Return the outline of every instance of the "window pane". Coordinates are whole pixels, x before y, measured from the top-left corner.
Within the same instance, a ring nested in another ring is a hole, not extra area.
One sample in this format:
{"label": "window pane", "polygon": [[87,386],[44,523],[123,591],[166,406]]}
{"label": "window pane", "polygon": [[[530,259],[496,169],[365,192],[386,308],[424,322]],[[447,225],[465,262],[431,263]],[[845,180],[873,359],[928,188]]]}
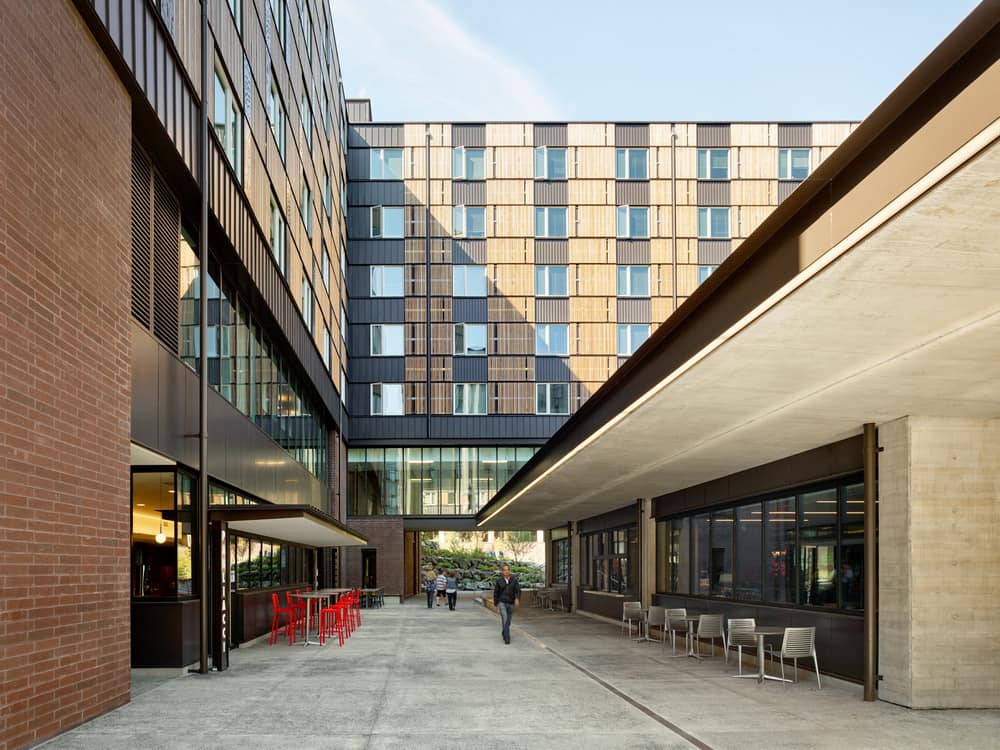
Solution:
{"label": "window pane", "polygon": [[410,515],[420,515],[422,508],[422,499],[423,481],[425,474],[425,470],[421,453],[421,448],[405,448],[404,478],[405,486],[405,504],[404,513]]}
{"label": "window pane", "polygon": [[698,179],[709,179],[708,155],[708,151],[704,149],[699,149],[697,153],[697,175]]}
{"label": "window pane", "polygon": [[383,407],[382,402],[382,384],[371,384],[371,399],[370,408],[371,414],[376,415],[382,414]]}
{"label": "window pane", "polygon": [[382,327],[382,334],[383,354],[394,356],[403,356],[404,350],[403,325],[387,325]]}
{"label": "window pane", "polygon": [[788,160],[789,153],[787,149],[780,149],[778,153],[778,175],[779,179],[788,179],[789,175]]}
{"label": "window pane", "polygon": [[711,150],[711,170],[710,174],[712,179],[728,179],[728,165],[729,155],[728,150]]}
{"label": "window pane", "polygon": [[566,149],[548,149],[548,179],[553,180],[559,180],[566,179]]}
{"label": "window pane", "polygon": [[795,598],[793,585],[794,577],[795,530],[795,497],[789,497],[765,502],[764,538],[765,564],[763,575],[764,598],[768,601],[787,603],[794,603]]}
{"label": "window pane", "polygon": [[690,518],[685,518],[673,521],[671,526],[672,550],[671,580],[673,593],[690,593],[691,569],[691,553]]}
{"label": "window pane", "polygon": [[698,216],[698,225],[697,229],[698,237],[709,237],[708,208],[698,208],[697,212]]}
{"label": "window pane", "polygon": [[864,605],[864,547],[863,543],[841,544],[841,556],[838,576],[841,602],[842,609],[863,609]]}
{"label": "window pane", "polygon": [[809,151],[805,149],[796,149],[791,151],[791,178],[799,180],[804,179],[808,176],[809,166]]}
{"label": "window pane", "polygon": [[398,180],[402,178],[402,149],[388,149],[383,151],[383,175],[384,179]]}
{"label": "window pane", "polygon": [[550,384],[550,413],[555,414],[568,414],[569,410],[569,384],[561,383]]}
{"label": "window pane", "polygon": [[736,508],[736,550],[734,595],[737,600],[759,600],[761,596],[761,541],[762,519],[761,503]]}
{"label": "window pane", "polygon": [[453,150],[453,178],[461,179],[463,177],[464,161],[463,149],[459,147],[454,149]]}
{"label": "window pane", "polygon": [[644,207],[631,207],[629,212],[630,216],[629,233],[629,237],[642,238],[648,237],[649,233],[648,224],[648,208]]}
{"label": "window pane", "polygon": [[535,266],[535,292],[536,296],[544,296],[548,295],[547,280],[547,276],[548,266]]}
{"label": "window pane", "polygon": [[536,179],[544,179],[545,175],[546,159],[544,147],[537,147],[534,152],[534,175]]}
{"label": "window pane", "polygon": [[467,349],[467,353],[473,355],[486,355],[486,325],[482,324],[465,324],[465,341]]}
{"label": "window pane", "polygon": [[626,160],[626,156],[625,149],[616,149],[616,179],[624,179],[627,177]]}
{"label": "window pane", "polygon": [[459,354],[465,354],[465,333],[463,324],[455,324],[454,329],[454,353]]}
{"label": "window pane", "polygon": [[471,237],[478,238],[485,237],[485,207],[466,207],[466,220],[465,233],[467,237]]}
{"label": "window pane", "polygon": [[634,296],[649,296],[649,271],[648,267],[643,266],[631,267],[631,294]]}
{"label": "window pane", "polygon": [[568,270],[566,266],[549,266],[549,294],[553,296],[566,296],[568,293],[568,281],[567,276]]}
{"label": "window pane", "polygon": [[633,353],[646,341],[649,335],[649,326],[644,324],[645,325],[633,325],[631,335],[631,345]]}
{"label": "window pane", "polygon": [[727,598],[733,598],[733,536],[734,514],[733,510],[713,511],[711,519],[711,565],[710,569],[711,589],[712,596]]}
{"label": "window pane", "polygon": [[399,297],[403,295],[403,267],[399,266],[389,266],[384,268],[383,273],[383,278],[384,292],[385,296]]}
{"label": "window pane", "polygon": [[550,352],[554,354],[568,354],[568,326],[564,324],[558,324],[556,325],[551,325],[549,331],[549,344]]}
{"label": "window pane", "polygon": [[548,334],[548,326],[543,324],[536,325],[536,354],[543,355],[548,353],[548,344],[547,340]]}
{"label": "window pane", "polygon": [[484,154],[484,149],[466,149],[466,164],[465,179],[472,180],[480,180],[485,179]]}
{"label": "window pane", "polygon": [[727,208],[714,209],[711,213],[711,236],[715,238],[727,238],[730,236],[729,231],[729,212]]}
{"label": "window pane", "polygon": [[544,414],[548,412],[548,389],[547,384],[541,383],[536,383],[536,413],[540,414]]}
{"label": "window pane", "polygon": [[864,540],[864,486],[861,482],[841,488],[840,520],[841,524],[841,538],[845,540],[851,539]]}
{"label": "window pane", "polygon": [[627,325],[619,325],[617,332],[617,351],[619,355],[626,356],[631,353],[629,349],[629,331]]}
{"label": "window pane", "polygon": [[389,238],[403,238],[403,207],[383,207],[383,236]]}
{"label": "window pane", "polygon": [[382,165],[381,152],[377,149],[370,149],[370,179],[376,180],[382,178]]}
{"label": "window pane", "polygon": [[836,489],[829,489],[816,492],[806,493],[801,496],[799,502],[799,523],[800,537],[802,541],[817,539],[832,539],[836,538],[837,528],[838,502]]}
{"label": "window pane", "polygon": [[546,237],[546,209],[541,207],[535,207],[535,237]]}
{"label": "window pane", "polygon": [[625,296],[629,294],[629,281],[628,266],[618,266],[617,271],[617,296]]}
{"label": "window pane", "polygon": [[399,383],[394,384],[383,384],[383,413],[387,415],[403,415],[403,386]]}
{"label": "window pane", "polygon": [[549,216],[548,221],[548,236],[560,238],[567,236],[567,208],[549,208],[548,211]]}
{"label": "window pane", "polygon": [[616,225],[616,233],[617,237],[628,237],[628,206],[620,206],[617,208]]}
{"label": "window pane", "polygon": [[647,151],[644,149],[631,149],[629,152],[629,178],[634,179],[647,179]]}
{"label": "window pane", "polygon": [[467,269],[466,284],[467,282],[467,294],[470,296],[478,296],[483,297],[487,295],[486,280],[486,266],[469,266]]}
{"label": "window pane", "polygon": [[453,216],[452,220],[453,234],[456,236],[463,236],[465,231],[465,224],[464,220],[465,216],[464,207],[460,206],[455,206],[453,209]]}
{"label": "window pane", "polygon": [[710,519],[709,513],[694,516],[694,558],[696,569],[695,587],[692,593],[707,596],[711,591],[711,574]]}
{"label": "window pane", "polygon": [[801,604],[833,608],[837,606],[835,581],[836,569],[836,546],[833,542],[817,543],[803,540],[800,549],[799,574]]}

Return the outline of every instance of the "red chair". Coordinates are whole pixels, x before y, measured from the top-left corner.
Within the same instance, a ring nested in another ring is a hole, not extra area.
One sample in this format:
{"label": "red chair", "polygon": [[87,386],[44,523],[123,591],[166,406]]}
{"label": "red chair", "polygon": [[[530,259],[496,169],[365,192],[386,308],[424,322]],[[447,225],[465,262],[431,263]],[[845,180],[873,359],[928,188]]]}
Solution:
{"label": "red chair", "polygon": [[346,634],[348,636],[345,618],[345,608],[337,603],[320,610],[320,644],[325,645],[325,636],[332,635],[336,631],[341,648],[344,644]]}
{"label": "red chair", "polygon": [[[269,640],[269,645],[274,645],[283,629],[288,634],[290,646],[293,642],[294,634],[297,626],[296,622],[298,614],[296,609],[291,607],[280,607],[278,593],[272,593],[272,602],[273,610]],[[281,614],[287,615],[284,626],[281,625]]]}
{"label": "red chair", "polygon": [[338,604],[343,610],[348,637],[356,628],[356,623],[354,618],[353,597],[353,592],[345,592],[338,601]]}
{"label": "red chair", "polygon": [[296,630],[301,629],[305,638],[308,634],[305,631],[305,610],[302,602],[296,598],[292,592],[286,591],[285,594],[287,606],[294,612],[294,622]]}

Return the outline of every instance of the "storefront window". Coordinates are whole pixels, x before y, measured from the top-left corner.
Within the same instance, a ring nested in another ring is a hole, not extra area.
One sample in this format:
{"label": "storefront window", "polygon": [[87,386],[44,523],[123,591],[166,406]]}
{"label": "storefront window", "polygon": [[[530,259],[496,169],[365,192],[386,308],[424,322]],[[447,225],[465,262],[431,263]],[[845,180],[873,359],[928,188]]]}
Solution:
{"label": "storefront window", "polygon": [[794,572],[796,527],[795,516],[795,497],[789,497],[764,502],[765,514],[764,539],[765,550],[764,571],[764,599],[771,602],[794,603]]}
{"label": "storefront window", "polygon": [[193,546],[196,542],[194,479],[183,472],[137,471],[132,473],[132,597],[169,598],[188,598],[196,595]]}
{"label": "storefront window", "polygon": [[711,595],[716,597],[733,598],[733,552],[734,514],[732,509],[713,512],[711,516],[711,544],[710,581]]}
{"label": "storefront window", "polygon": [[635,526],[599,532],[584,536],[581,541],[587,558],[587,580],[583,583],[594,590],[621,593],[631,590],[631,585],[636,579],[637,553],[638,541]]}
{"label": "storefront window", "polygon": [[693,593],[707,597],[710,593],[711,556],[710,533],[710,517],[707,512],[694,517],[694,559],[696,563],[696,574],[695,587]]}
{"label": "storefront window", "polygon": [[735,525],[736,558],[734,566],[735,578],[733,597],[739,600],[761,600],[761,561],[762,507],[760,503],[753,504],[740,506],[735,511],[736,518]]}

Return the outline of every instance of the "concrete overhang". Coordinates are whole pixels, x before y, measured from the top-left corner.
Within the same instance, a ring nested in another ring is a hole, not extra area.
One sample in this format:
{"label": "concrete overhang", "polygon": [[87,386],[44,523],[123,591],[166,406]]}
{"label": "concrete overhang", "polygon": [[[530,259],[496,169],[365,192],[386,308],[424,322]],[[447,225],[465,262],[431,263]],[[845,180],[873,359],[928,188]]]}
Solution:
{"label": "concrete overhang", "polygon": [[479,528],[537,528],[561,525],[620,507],[634,500],[679,490],[857,434],[865,422],[882,422],[909,414],[987,418],[1000,416],[1000,171],[1000,4],[981,5],[817,171],[779,208],[478,514]]}
{"label": "concrete overhang", "polygon": [[246,533],[274,540],[321,548],[328,547],[363,546],[369,543],[365,537],[312,506],[304,505],[260,505],[235,505],[213,506],[209,509],[210,521],[226,521],[230,531]]}

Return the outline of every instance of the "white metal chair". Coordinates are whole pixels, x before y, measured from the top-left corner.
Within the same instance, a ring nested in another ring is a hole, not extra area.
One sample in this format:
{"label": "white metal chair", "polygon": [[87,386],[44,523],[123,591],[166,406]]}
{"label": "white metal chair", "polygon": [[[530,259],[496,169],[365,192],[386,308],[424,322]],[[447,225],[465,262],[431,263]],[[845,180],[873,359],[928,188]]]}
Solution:
{"label": "white metal chair", "polygon": [[687,616],[686,608],[672,608],[666,610],[667,624],[667,629],[670,634],[673,654],[676,654],[676,633],[680,632],[685,634],[686,639],[690,630],[687,622],[683,618]]}
{"label": "white metal chair", "polygon": [[714,649],[714,639],[719,638],[722,642],[725,661],[728,662],[728,651],[726,637],[723,627],[723,616],[718,614],[704,614],[699,616],[697,634],[696,632],[698,655],[700,659],[700,644],[702,638],[708,638],[711,642]]}
{"label": "white metal chair", "polygon": [[630,602],[624,602],[623,606],[623,610],[621,628],[622,633],[624,633],[624,629],[627,621],[629,629],[629,638],[632,638],[632,621],[637,622],[641,636],[642,624],[642,609],[641,602],[635,601]]}
{"label": "white metal chair", "polygon": [[667,625],[666,608],[654,605],[649,608],[646,621],[647,635],[649,639],[650,627],[660,627],[664,633],[661,639],[661,644],[666,642],[667,636]]}
{"label": "white metal chair", "polygon": [[822,689],[815,646],[815,627],[785,627],[781,648],[777,655],[781,664],[781,675],[784,680],[784,658],[792,658],[796,683],[798,680],[797,658],[813,657],[818,689]]}
{"label": "white metal chair", "polygon": [[742,675],[742,649],[744,646],[754,648],[758,645],[756,637],[753,633],[756,627],[755,618],[731,618],[728,622],[728,647],[736,646],[738,651],[738,674]]}

